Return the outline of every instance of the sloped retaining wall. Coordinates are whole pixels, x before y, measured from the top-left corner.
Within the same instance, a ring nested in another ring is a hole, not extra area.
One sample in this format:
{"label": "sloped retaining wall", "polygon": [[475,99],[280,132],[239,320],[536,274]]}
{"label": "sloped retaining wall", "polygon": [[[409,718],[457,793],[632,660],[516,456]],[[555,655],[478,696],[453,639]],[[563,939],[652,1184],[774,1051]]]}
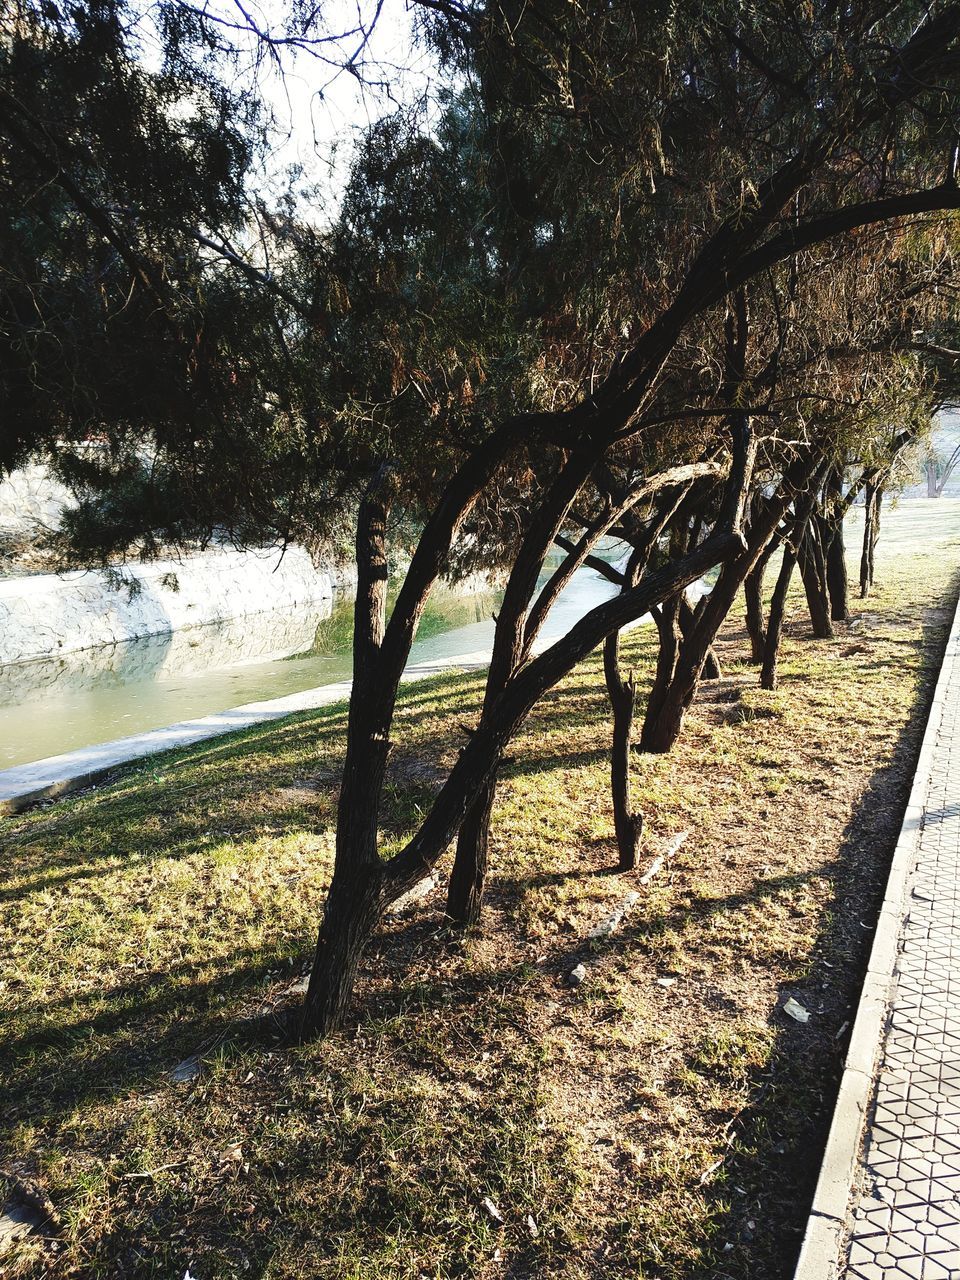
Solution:
{"label": "sloped retaining wall", "polygon": [[52,476],[48,468],[41,463],[30,463],[20,469],[0,478],[0,534],[32,536],[40,530],[53,530],[59,526],[64,509],[74,503],[68,490]]}
{"label": "sloped retaining wall", "polygon": [[100,571],[81,571],[58,575],[40,575],[0,580],[0,665],[29,661],[266,612],[328,600],[333,596],[330,574],[316,569],[305,549],[289,546],[285,552],[213,549],[180,561],[161,561],[124,568],[122,584]]}

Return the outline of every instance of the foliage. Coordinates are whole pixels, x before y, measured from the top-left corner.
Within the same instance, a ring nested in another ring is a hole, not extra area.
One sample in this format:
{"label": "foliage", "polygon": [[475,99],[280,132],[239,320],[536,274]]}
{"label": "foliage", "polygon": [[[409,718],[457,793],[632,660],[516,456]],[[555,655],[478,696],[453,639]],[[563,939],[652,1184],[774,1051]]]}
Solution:
{"label": "foliage", "polygon": [[[960,5],[833,6],[654,0],[638,5],[423,0],[423,27],[452,77],[436,115],[426,123],[397,116],[374,123],[359,150],[338,219],[322,226],[296,205],[254,200],[248,174],[260,126],[245,97],[222,87],[247,38],[279,59],[275,36],[172,3],[161,12],[162,68],[144,71],[122,7],[23,10],[5,58],[24,86],[0,99],[0,133],[14,194],[37,193],[51,231],[35,244],[31,214],[7,232],[44,307],[36,338],[23,301],[6,326],[24,394],[10,456],[39,443],[86,497],[67,532],[81,555],[225,535],[241,540],[338,539],[359,504],[354,688],[335,865],[303,1030],[329,1028],[342,1018],[361,947],[388,905],[433,866],[459,831],[450,914],[464,922],[479,913],[497,771],[508,743],[542,695],[620,625],[672,599],[711,566],[723,568],[685,649],[664,665],[661,750],[674,742],[712,640],[743,581],[796,520],[796,508],[849,468],[876,480],[904,433],[915,436],[948,384],[938,334],[953,323]],[[478,564],[502,566],[507,579],[482,714],[445,784],[404,847],[379,843],[378,827],[398,684],[427,598],[440,576]],[[653,572],[587,617],[539,658],[533,646],[553,591],[618,519],[642,525]],[[555,537],[565,531],[582,539],[540,595],[537,581]],[[66,315],[67,367],[37,352],[38,379],[28,354]],[[388,616],[386,576],[401,543],[409,565]],[[312,40],[315,15],[293,10],[296,48]],[[89,324],[95,361],[81,379],[81,332]],[[41,74],[24,72],[34,45],[45,53]],[[43,300],[42,288],[66,288],[68,305]],[[61,257],[49,273],[45,244]]]}

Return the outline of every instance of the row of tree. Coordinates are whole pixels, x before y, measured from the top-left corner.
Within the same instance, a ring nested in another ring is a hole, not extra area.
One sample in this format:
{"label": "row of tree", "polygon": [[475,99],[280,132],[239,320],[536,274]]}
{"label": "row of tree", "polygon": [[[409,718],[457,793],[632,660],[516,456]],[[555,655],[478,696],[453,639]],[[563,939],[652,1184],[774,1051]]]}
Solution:
{"label": "row of tree", "polygon": [[[428,117],[389,116],[366,132],[337,216],[322,222],[296,200],[270,203],[250,185],[263,119],[223,78],[237,24],[174,2],[162,11],[163,71],[144,70],[130,9],[117,3],[18,8],[0,48],[0,240],[0,372],[11,411],[0,464],[44,448],[84,498],[68,532],[75,555],[89,557],[226,535],[242,541],[297,538],[319,547],[353,532],[357,573],[353,678],[334,867],[298,1034],[324,1033],[344,1018],[362,950],[386,910],[456,846],[446,905],[452,921],[473,925],[481,913],[499,763],[536,701],[599,645],[613,713],[612,796],[621,866],[633,866],[643,817],[630,808],[629,777],[637,687],[619,666],[620,629],[651,612],[660,652],[638,739],[641,750],[669,751],[701,680],[717,672],[714,641],[742,591],[761,683],[774,688],[787,587],[799,568],[817,636],[848,615],[842,516],[862,493],[866,509],[862,594],[869,590],[882,493],[901,457],[956,389],[956,259],[960,101],[960,3],[619,3],[419,1],[420,24],[450,87]],[[383,858],[377,835],[399,683],[425,605],[438,580],[480,567],[501,573],[504,586],[482,711],[437,798],[401,851]],[[551,605],[573,573],[591,562],[621,588],[542,652],[534,648]],[[243,32],[271,52],[323,42],[316,9],[284,33]],[[596,558],[598,543],[614,534],[630,549],[620,571]],[[684,589],[715,569],[714,588],[693,608]],[[783,549],[767,617],[763,575]],[[401,551],[407,565],[388,608],[388,581]]]}

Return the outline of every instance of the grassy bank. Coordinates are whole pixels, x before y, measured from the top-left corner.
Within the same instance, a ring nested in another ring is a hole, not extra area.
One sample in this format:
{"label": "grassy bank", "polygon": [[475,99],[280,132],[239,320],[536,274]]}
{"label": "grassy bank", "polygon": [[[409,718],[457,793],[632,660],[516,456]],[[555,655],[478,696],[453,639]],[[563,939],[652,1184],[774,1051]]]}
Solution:
{"label": "grassy bank", "polygon": [[[579,668],[532,716],[505,769],[496,816],[492,879],[484,931],[461,941],[444,930],[439,892],[387,922],[363,967],[354,1017],[345,1035],[293,1051],[270,1039],[268,1013],[286,1007],[308,962],[330,863],[345,714],[339,706],[152,761],[103,788],[3,823],[1,907],[3,1169],[8,1181],[51,1214],[45,1227],[0,1259],[9,1276],[227,1277],[593,1277],[788,1277],[796,1254],[884,880],[955,595],[960,506],[917,502],[886,517],[876,593],[832,642],[813,642],[795,596],[777,695],[757,691],[738,614],[719,644],[725,678],[704,687],[672,756],[636,759],[636,796],[647,817],[644,864],[688,830],[682,849],[648,885],[608,871],[615,861],[607,788],[608,719],[596,657]],[[451,675],[404,691],[385,811],[384,846],[403,841],[455,754],[482,694],[481,677]],[[635,888],[641,901],[612,939],[585,946],[588,932]],[[649,678],[654,636],[642,628],[625,645],[643,681]],[[792,1024],[778,1008],[790,994],[813,1013],[808,1025]],[[565,975],[586,958],[588,979],[574,990]]]}

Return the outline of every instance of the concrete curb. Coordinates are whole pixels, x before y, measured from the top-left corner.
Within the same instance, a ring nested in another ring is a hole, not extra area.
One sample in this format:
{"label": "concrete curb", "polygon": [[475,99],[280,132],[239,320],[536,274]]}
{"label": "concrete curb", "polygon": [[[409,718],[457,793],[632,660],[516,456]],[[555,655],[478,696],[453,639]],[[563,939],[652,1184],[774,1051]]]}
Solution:
{"label": "concrete curb", "polygon": [[[191,745],[298,713],[348,700],[352,681],[343,681],[306,690],[279,698],[246,704],[232,709],[0,771],[0,815],[9,815],[20,811],[39,801],[56,797],[99,781],[114,769],[162,752]],[[450,670],[480,670],[489,664],[489,653],[479,651],[450,658],[415,664],[407,668],[402,678],[405,682],[421,680]]]}
{"label": "concrete curb", "polygon": [[893,857],[822,1163],[794,1280],[838,1280],[840,1256],[846,1234],[848,1209],[888,1013],[891,987],[896,971],[909,877],[914,867],[930,778],[931,762],[943,716],[945,692],[960,648],[960,605],[958,601],[925,729],[909,800]]}

